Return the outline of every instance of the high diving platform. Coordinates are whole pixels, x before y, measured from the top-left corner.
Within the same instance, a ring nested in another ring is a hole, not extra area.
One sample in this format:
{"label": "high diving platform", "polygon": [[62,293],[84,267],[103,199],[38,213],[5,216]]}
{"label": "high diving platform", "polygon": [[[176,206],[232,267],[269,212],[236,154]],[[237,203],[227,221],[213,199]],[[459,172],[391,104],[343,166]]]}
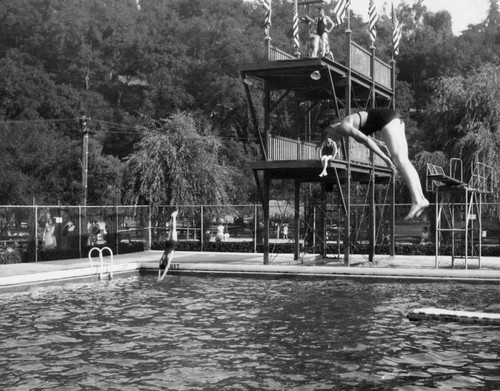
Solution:
{"label": "high diving platform", "polygon": [[[370,243],[369,260],[373,261],[377,234],[376,227],[380,219],[389,220],[390,236],[389,254],[394,255],[395,193],[393,172],[382,160],[365,147],[348,138],[343,139],[336,160],[329,162],[327,177],[319,177],[321,169],[319,144],[325,136],[319,129],[319,123],[340,120],[352,112],[374,107],[395,108],[395,73],[396,65],[394,58],[388,63],[377,57],[375,47],[364,48],[353,41],[348,18],[345,33],[345,53],[341,62],[329,57],[313,58],[290,54],[272,45],[268,29],[264,41],[264,55],[262,60],[255,63],[242,65],[240,71],[248,102],[253,124],[261,146],[262,160],[250,163],[260,195],[263,207],[263,224],[264,264],[269,263],[269,203],[272,186],[287,181],[293,182],[295,211],[294,223],[294,259],[298,260],[300,251],[300,210],[305,186],[316,186],[320,189],[323,214],[319,223],[323,257],[326,256],[325,220],[333,202],[338,204],[343,213],[338,222],[342,227],[344,264],[350,266],[349,255],[352,251],[351,236],[351,205],[353,201],[352,186],[363,187],[371,210],[369,214]],[[385,193],[389,195],[390,211],[382,214],[375,211],[376,195],[380,186],[386,188]],[[286,118],[288,127],[280,124],[279,118]],[[334,194],[335,201],[328,201],[328,194]],[[311,2],[307,2],[306,13]]]}

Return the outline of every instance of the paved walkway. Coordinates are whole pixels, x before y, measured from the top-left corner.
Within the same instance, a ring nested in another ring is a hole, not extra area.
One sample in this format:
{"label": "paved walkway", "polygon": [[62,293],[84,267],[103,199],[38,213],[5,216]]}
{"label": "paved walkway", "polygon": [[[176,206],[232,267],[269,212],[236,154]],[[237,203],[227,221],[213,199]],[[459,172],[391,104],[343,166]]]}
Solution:
{"label": "paved walkway", "polygon": [[[462,259],[455,261],[455,266],[451,268],[451,257],[443,256],[439,258],[439,268],[435,268],[435,256],[377,256],[373,265],[365,256],[351,255],[351,267],[344,266],[343,258],[322,258],[310,256],[298,261],[293,260],[293,254],[270,254],[270,263],[263,266],[263,254],[248,253],[177,252],[169,273],[207,273],[249,275],[277,275],[331,277],[348,277],[410,279],[426,279],[476,281],[500,281],[500,257],[482,257],[479,269],[477,259],[470,259],[466,270]],[[91,266],[88,258],[4,265],[0,265],[0,292],[26,289],[35,284],[69,280],[79,278],[98,278],[101,272],[103,278],[108,278],[111,271],[115,275],[125,272],[141,271],[156,273],[162,251],[148,251],[137,253],[113,256],[113,267],[111,267],[111,257],[103,256],[103,268],[100,267],[99,257],[93,256],[93,265]]]}

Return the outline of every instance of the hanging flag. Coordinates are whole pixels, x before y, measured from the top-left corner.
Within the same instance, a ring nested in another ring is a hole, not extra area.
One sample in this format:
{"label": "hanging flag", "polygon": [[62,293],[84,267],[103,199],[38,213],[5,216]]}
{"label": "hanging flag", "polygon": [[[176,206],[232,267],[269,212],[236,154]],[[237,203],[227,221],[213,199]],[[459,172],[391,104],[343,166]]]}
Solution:
{"label": "hanging flag", "polygon": [[342,24],[348,12],[348,8],[350,7],[350,0],[338,0],[333,9],[333,13],[335,18],[333,21],[336,27],[337,26],[341,24]]}
{"label": "hanging flag", "polygon": [[394,55],[398,55],[399,53],[399,44],[401,39],[402,33],[401,26],[398,21],[394,10],[394,6],[392,3],[392,16],[393,38],[393,49]]}
{"label": "hanging flag", "polygon": [[264,23],[266,31],[267,30],[271,27],[271,0],[259,0],[259,1],[263,6],[266,11],[265,19],[265,23]]}
{"label": "hanging flag", "polygon": [[293,39],[295,48],[298,50],[300,46],[299,31],[299,24],[298,7],[297,0],[295,0],[294,4],[293,25]]}
{"label": "hanging flag", "polygon": [[376,38],[376,24],[378,19],[378,15],[374,1],[375,0],[370,0],[369,5],[369,22],[370,38],[372,42],[372,44],[375,42]]}

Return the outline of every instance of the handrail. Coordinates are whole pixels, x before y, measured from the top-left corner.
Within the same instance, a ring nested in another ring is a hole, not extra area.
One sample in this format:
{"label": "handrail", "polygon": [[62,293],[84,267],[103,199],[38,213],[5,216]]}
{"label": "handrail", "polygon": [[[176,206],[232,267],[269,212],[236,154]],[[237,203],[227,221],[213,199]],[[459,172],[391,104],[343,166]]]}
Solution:
{"label": "handrail", "polygon": [[290,60],[294,60],[297,58],[296,57],[288,53],[273,46],[271,46],[269,52],[269,61]]}
{"label": "handrail", "polygon": [[108,247],[103,247],[102,249],[98,247],[94,247],[89,250],[88,257],[90,262],[90,266],[92,269],[93,265],[92,256],[91,256],[93,251],[96,250],[99,252],[100,265],[99,270],[99,279],[103,279],[103,250],[108,250],[110,254],[110,265],[108,266],[109,278],[110,279],[114,278],[113,277],[114,260],[113,259],[113,251]]}
{"label": "handrail", "polygon": [[[319,153],[320,149],[316,144],[299,140],[291,139],[280,136],[274,136],[270,135],[268,141],[269,150],[268,151],[268,157],[270,161],[297,160],[312,160],[319,159],[320,155]],[[371,154],[370,150],[361,144],[353,142],[350,145],[350,157],[352,162],[367,164],[371,164]],[[374,155],[374,165],[385,167],[386,164],[378,155]],[[346,161],[346,157],[341,153],[336,160],[342,161]]]}

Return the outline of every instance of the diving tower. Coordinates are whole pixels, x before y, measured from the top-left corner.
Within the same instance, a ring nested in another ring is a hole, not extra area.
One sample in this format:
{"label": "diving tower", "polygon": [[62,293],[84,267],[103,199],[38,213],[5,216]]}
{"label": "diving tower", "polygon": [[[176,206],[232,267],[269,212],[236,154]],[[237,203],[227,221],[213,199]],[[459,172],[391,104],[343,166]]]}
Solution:
{"label": "diving tower", "polygon": [[[326,193],[336,192],[343,213],[343,236],[344,264],[350,266],[349,255],[352,251],[349,233],[351,229],[351,208],[352,198],[351,189],[354,183],[365,185],[370,207],[370,248],[369,259],[373,262],[376,242],[376,218],[375,203],[377,186],[384,186],[390,196],[390,216],[389,220],[390,236],[389,253],[394,256],[395,193],[393,173],[382,160],[365,147],[348,138],[343,139],[337,159],[329,163],[328,176],[318,177],[321,171],[319,141],[325,136],[316,131],[319,121],[340,120],[351,113],[353,109],[359,110],[376,107],[395,108],[395,60],[389,64],[376,57],[374,47],[366,49],[353,41],[348,18],[345,34],[346,60],[342,63],[328,57],[312,58],[289,54],[271,45],[271,38],[267,34],[264,40],[264,58],[256,63],[243,65],[240,70],[256,134],[259,139],[263,160],[250,163],[262,200],[264,219],[264,264],[269,263],[269,197],[273,180],[288,180],[294,183],[295,222],[294,241],[295,245],[294,260],[300,258],[299,225],[300,189],[302,184],[316,184],[321,186],[322,202],[326,203]],[[272,125],[272,118],[284,106],[293,119],[293,129],[286,135],[276,134],[276,129]],[[323,256],[327,256],[325,232],[323,232]],[[306,9],[315,1],[308,1]]]}
{"label": "diving tower", "polygon": [[478,269],[481,267],[482,239],[482,202],[484,194],[493,194],[493,171],[492,167],[477,161],[472,163],[469,178],[464,178],[462,159],[452,158],[449,164],[449,174],[447,174],[441,166],[427,164],[426,182],[426,190],[435,194],[435,268],[439,268],[439,252],[442,245],[447,243],[451,248],[451,266],[454,267],[455,260],[463,258],[465,270],[470,260],[477,260]]}

